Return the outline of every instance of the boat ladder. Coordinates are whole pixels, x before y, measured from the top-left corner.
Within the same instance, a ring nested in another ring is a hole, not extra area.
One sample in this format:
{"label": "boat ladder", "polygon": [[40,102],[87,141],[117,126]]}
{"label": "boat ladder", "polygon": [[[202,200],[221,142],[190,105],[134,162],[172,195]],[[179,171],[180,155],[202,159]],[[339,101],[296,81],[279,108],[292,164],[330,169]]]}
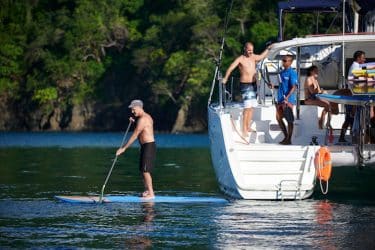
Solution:
{"label": "boat ladder", "polygon": [[301,188],[303,175],[306,171],[307,168],[309,172],[310,170],[313,165],[313,160],[312,156],[315,151],[315,149],[311,147],[307,147],[306,150],[306,157],[305,159],[303,171],[299,174],[299,176],[298,180],[281,180],[278,186],[277,199],[281,200],[290,199],[297,199],[301,200],[302,198]]}
{"label": "boat ladder", "polygon": [[299,181],[293,180],[282,180],[278,186],[277,199],[281,200],[290,199],[296,200],[297,199],[302,199],[301,190],[301,185]]}

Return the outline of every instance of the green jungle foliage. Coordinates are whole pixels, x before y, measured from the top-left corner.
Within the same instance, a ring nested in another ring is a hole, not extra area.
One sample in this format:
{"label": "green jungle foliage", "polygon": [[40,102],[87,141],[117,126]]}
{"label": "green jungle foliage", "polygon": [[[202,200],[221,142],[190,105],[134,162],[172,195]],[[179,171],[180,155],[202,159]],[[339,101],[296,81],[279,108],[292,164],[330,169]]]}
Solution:
{"label": "green jungle foliage", "polygon": [[[156,129],[170,131],[176,122],[180,111],[185,111],[184,126],[193,128],[198,123],[205,125],[207,100],[215,66],[214,60],[218,58],[221,41],[224,31],[224,21],[230,1],[220,0],[98,0],[1,0],[0,5],[0,111],[7,110],[10,114],[1,118],[2,129],[51,129],[50,119],[54,116],[60,129],[67,128],[72,119],[74,107],[94,107],[90,110],[96,118],[80,129],[121,129],[126,121],[127,106],[130,100],[136,98],[144,100],[146,110],[152,113],[156,121]],[[268,39],[276,41],[278,30],[276,7],[277,0],[234,0],[226,36],[221,70],[225,71],[232,60],[241,53],[244,41],[253,41],[257,53],[262,52]],[[285,37],[291,37],[315,32],[314,15],[304,15],[301,17],[288,17],[286,23],[292,28],[286,30]],[[319,20],[321,26],[330,22],[328,18]]]}

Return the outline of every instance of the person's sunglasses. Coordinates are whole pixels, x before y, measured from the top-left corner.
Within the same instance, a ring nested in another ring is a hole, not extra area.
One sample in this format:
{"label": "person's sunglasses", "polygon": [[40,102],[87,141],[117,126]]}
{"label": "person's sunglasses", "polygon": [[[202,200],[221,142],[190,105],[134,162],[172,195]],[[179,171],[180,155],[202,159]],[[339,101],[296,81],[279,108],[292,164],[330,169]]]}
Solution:
{"label": "person's sunglasses", "polygon": [[287,59],[283,59],[282,62],[288,62],[288,60]]}

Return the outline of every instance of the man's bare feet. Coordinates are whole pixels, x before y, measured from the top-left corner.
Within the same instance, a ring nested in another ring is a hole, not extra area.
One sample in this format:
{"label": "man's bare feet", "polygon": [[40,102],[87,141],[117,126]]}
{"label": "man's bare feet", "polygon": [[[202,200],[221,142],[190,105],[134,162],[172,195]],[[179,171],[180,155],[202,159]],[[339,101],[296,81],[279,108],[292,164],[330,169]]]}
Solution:
{"label": "man's bare feet", "polygon": [[279,144],[284,145],[291,145],[291,141],[290,140],[286,140],[284,139],[283,141],[279,142]]}
{"label": "man's bare feet", "polygon": [[250,132],[255,132],[257,131],[251,128],[249,128],[248,131],[248,132],[252,133]]}
{"label": "man's bare feet", "polygon": [[281,144],[285,143],[286,140],[287,142],[287,138],[284,138],[283,140],[278,143]]}
{"label": "man's bare feet", "polygon": [[146,197],[148,195],[148,191],[147,190],[142,193],[142,197]]}
{"label": "man's bare feet", "polygon": [[291,140],[286,138],[283,139],[283,140],[279,142],[279,144],[284,145],[291,145]]}
{"label": "man's bare feet", "polygon": [[249,137],[249,133],[247,131],[243,131],[242,133],[242,137],[246,138]]}
{"label": "man's bare feet", "polygon": [[147,194],[147,195],[142,197],[142,199],[150,200],[155,198],[156,197],[152,194],[151,196],[151,194]]}

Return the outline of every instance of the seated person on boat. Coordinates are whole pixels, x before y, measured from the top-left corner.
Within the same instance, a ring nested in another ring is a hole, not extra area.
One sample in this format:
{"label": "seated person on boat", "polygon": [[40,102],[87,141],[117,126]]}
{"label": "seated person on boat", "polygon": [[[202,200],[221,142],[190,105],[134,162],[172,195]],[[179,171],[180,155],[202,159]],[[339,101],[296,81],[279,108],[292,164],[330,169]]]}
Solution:
{"label": "seated person on boat", "polygon": [[307,77],[306,77],[304,85],[305,89],[305,104],[310,105],[316,105],[324,108],[322,111],[321,116],[319,120],[319,129],[323,129],[323,126],[326,114],[330,115],[329,110],[330,112],[330,104],[328,101],[319,99],[319,98],[315,95],[325,93],[320,87],[320,86],[317,79],[318,75],[318,67],[314,65],[310,67],[309,66],[307,73]]}

